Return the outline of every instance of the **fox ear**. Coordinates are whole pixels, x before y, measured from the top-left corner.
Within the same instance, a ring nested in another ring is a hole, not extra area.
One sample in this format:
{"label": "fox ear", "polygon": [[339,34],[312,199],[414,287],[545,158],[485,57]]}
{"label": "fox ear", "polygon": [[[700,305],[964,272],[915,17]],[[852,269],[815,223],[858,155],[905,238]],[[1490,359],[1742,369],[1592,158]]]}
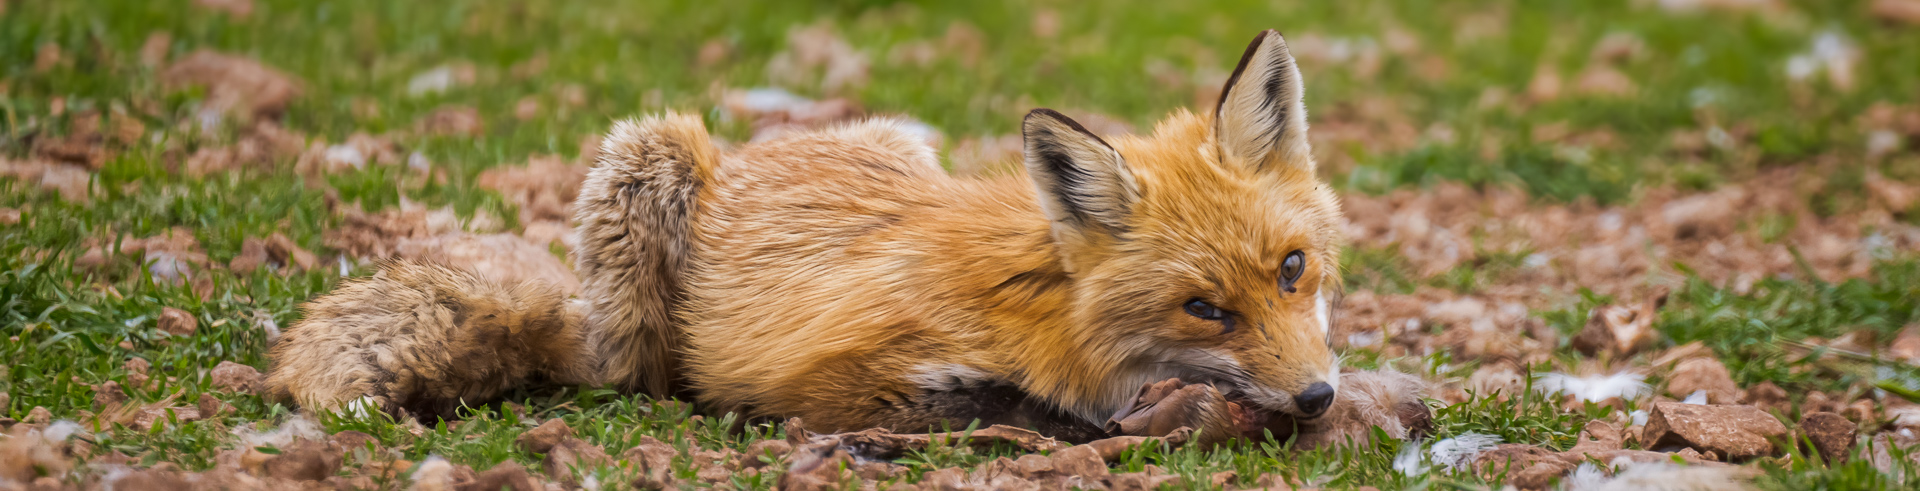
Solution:
{"label": "fox ear", "polygon": [[1312,171],[1313,165],[1307,133],[1308,128],[1300,74],[1282,36],[1276,30],[1266,30],[1253,39],[1225,86],[1214,114],[1214,126],[1217,142],[1226,160],[1243,162],[1259,171],[1271,171],[1290,166]]}
{"label": "fox ear", "polygon": [[1126,231],[1126,215],[1138,196],[1138,188],[1125,162],[1116,150],[1076,122],[1056,111],[1042,108],[1031,111],[1024,120],[1023,128],[1025,164],[1036,187],[1042,208],[1052,223],[1056,239],[1065,240],[1097,232],[1111,235]]}

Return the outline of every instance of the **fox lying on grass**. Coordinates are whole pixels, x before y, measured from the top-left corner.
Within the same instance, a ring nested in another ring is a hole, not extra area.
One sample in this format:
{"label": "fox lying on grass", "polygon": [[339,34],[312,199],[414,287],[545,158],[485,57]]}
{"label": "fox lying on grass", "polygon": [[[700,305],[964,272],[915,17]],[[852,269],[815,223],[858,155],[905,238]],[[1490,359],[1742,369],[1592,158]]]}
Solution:
{"label": "fox lying on grass", "polygon": [[[1150,383],[1171,379],[1204,385],[1209,398],[1187,426],[1254,433],[1274,418],[1312,418],[1327,412],[1340,390],[1340,370],[1330,345],[1329,304],[1339,292],[1340,206],[1310,157],[1301,78],[1280,34],[1266,30],[1250,44],[1211,114],[1174,113],[1146,137],[1099,138],[1055,110],[1035,109],[1023,121],[1025,175],[993,180],[956,179],[942,172],[934,150],[890,120],[868,121],[752,145],[722,156],[697,117],[671,114],[614,126],[575,206],[580,242],[575,259],[589,307],[579,322],[556,330],[585,333],[591,352],[536,353],[510,363],[595,360],[599,381],[626,391],[692,398],[707,406],[752,417],[801,417],[811,429],[852,430],[877,427],[912,433],[971,423],[1020,425],[1073,442],[1106,436]],[[467,383],[456,363],[437,376],[471,392],[405,395],[348,390],[343,371],[436,377],[407,367],[361,367],[408,363],[409,357],[345,354],[331,330],[373,330],[316,309],[277,346],[271,384],[278,394],[310,407],[333,407],[361,395],[428,408],[497,397],[507,386]],[[461,285],[416,277],[447,293],[435,301],[370,296],[381,290],[346,288],[315,301],[316,305],[366,302],[420,317],[419,329],[515,329],[438,320],[491,309],[463,302],[515,303],[514,299],[460,294]],[[454,343],[410,349],[475,350]],[[517,303],[560,310],[560,302]]]}

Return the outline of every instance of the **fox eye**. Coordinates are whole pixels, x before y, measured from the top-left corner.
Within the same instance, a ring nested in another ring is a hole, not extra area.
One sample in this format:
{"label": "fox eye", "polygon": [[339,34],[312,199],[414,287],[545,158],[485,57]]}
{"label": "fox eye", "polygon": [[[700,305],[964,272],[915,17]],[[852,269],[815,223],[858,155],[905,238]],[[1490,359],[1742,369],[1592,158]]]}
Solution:
{"label": "fox eye", "polygon": [[1227,334],[1233,332],[1235,328],[1235,322],[1230,312],[1196,298],[1188,301],[1183,307],[1186,313],[1200,319],[1220,322],[1223,327],[1222,334]]}
{"label": "fox eye", "polygon": [[1279,283],[1281,289],[1288,293],[1293,293],[1297,291],[1294,285],[1304,272],[1304,255],[1302,251],[1296,250],[1289,253],[1284,259],[1281,267]]}

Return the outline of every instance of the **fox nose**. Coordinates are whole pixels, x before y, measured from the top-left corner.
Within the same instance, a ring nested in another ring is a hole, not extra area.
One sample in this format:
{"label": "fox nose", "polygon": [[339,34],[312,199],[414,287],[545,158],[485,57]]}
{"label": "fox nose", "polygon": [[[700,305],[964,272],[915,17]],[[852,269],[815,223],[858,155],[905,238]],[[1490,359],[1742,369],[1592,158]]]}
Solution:
{"label": "fox nose", "polygon": [[1323,413],[1331,404],[1334,399],[1335,391],[1327,382],[1316,382],[1294,397],[1295,407],[1306,417],[1316,417]]}

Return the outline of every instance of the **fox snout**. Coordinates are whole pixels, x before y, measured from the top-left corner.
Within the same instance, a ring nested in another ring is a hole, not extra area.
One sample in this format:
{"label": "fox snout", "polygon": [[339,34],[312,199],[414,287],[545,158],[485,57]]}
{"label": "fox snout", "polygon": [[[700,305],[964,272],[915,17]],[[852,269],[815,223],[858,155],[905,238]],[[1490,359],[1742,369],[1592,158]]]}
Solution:
{"label": "fox snout", "polygon": [[1335,389],[1329,384],[1325,382],[1315,382],[1305,390],[1293,396],[1295,406],[1302,416],[1315,417],[1323,414],[1333,401],[1335,394]]}
{"label": "fox snout", "polygon": [[1300,418],[1313,418],[1324,414],[1336,398],[1339,384],[1337,363],[1329,363],[1326,368],[1312,370],[1322,372],[1317,374],[1303,374],[1289,370],[1282,370],[1285,381],[1276,383],[1270,382],[1257,375],[1249,383],[1250,387],[1238,388],[1250,402],[1270,412],[1286,413]]}
{"label": "fox snout", "polygon": [[1283,388],[1268,386],[1255,382],[1253,387],[1244,387],[1237,390],[1245,400],[1240,402],[1250,403],[1268,412],[1283,413],[1302,418],[1314,418],[1323,415],[1335,400],[1338,393],[1338,370],[1333,368],[1323,377],[1312,377],[1303,383],[1295,382],[1296,386]]}

